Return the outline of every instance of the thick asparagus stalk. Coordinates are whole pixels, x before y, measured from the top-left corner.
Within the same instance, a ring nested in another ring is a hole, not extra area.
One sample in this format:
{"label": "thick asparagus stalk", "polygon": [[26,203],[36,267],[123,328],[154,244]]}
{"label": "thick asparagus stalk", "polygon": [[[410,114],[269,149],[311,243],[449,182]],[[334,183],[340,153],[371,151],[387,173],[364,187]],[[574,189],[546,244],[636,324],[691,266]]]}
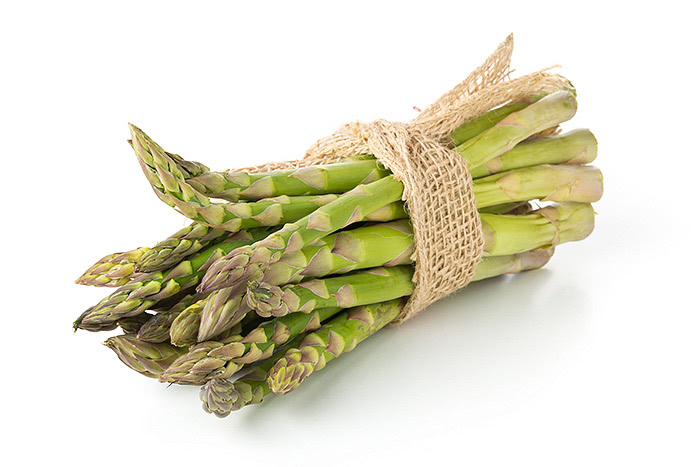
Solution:
{"label": "thick asparagus stalk", "polygon": [[577,129],[565,134],[539,138],[529,141],[525,141],[517,145],[512,149],[482,165],[473,168],[470,173],[474,179],[509,170],[546,164],[585,164],[593,161],[597,155],[597,142],[593,134],[588,129]]}
{"label": "thick asparagus stalk", "polygon": [[338,312],[341,308],[323,308],[308,314],[296,313],[266,321],[243,337],[237,336],[224,340],[202,342],[191,348],[188,353],[177,359],[161,376],[161,381],[184,384],[203,384],[212,378],[228,378],[245,365],[269,358],[277,349],[300,334],[317,329],[326,320]]}
{"label": "thick asparagus stalk", "polygon": [[181,355],[186,352],[186,350],[164,343],[153,344],[141,341],[133,335],[129,334],[109,338],[105,341],[105,345],[111,349],[117,354],[118,358],[130,368],[146,376],[153,378],[158,378],[163,371],[167,368]]}
{"label": "thick asparagus stalk", "polygon": [[344,193],[358,185],[370,183],[390,174],[390,172],[378,164],[376,160],[362,160],[308,167],[298,169],[254,174],[232,170],[225,172],[209,172],[188,180],[189,184],[199,192],[210,197],[219,198],[234,202],[241,200],[257,200],[284,195],[293,196]]}
{"label": "thick asparagus stalk", "polygon": [[266,236],[266,231],[258,229],[240,232],[230,241],[220,243],[200,252],[170,270],[145,274],[140,277],[138,281],[132,281],[105,298],[88,313],[83,315],[75,322],[74,327],[83,329],[99,324],[106,324],[121,318],[140,314],[161,300],[171,297],[181,291],[196,285],[203,276],[205,271],[213,261],[238,247],[249,244]]}
{"label": "thick asparagus stalk", "polygon": [[484,240],[484,254],[496,256],[508,255],[556,245],[562,243],[581,240],[585,238],[592,232],[594,225],[594,210],[590,204],[576,203],[564,203],[543,208],[526,215],[504,215],[484,214],[480,215]]}
{"label": "thick asparagus stalk", "polygon": [[[514,201],[520,201],[537,199],[560,202],[567,201],[587,203],[598,201],[602,195],[603,185],[603,177],[599,169],[591,166],[565,165],[540,165],[540,166],[511,170],[475,180],[473,185],[476,202],[479,209]],[[217,266],[218,261],[212,267]]]}
{"label": "thick asparagus stalk", "polygon": [[459,127],[451,134],[451,139],[456,147],[477,136],[486,130],[494,126],[507,116],[515,112],[522,110],[532,103],[539,99],[534,97],[524,102],[504,105],[496,108],[463,124]]}
{"label": "thick asparagus stalk", "polygon": [[478,281],[506,274],[512,274],[527,270],[539,269],[545,265],[551,258],[554,253],[554,248],[539,249],[511,255],[497,256],[487,256],[483,257],[477,268],[471,282]]}

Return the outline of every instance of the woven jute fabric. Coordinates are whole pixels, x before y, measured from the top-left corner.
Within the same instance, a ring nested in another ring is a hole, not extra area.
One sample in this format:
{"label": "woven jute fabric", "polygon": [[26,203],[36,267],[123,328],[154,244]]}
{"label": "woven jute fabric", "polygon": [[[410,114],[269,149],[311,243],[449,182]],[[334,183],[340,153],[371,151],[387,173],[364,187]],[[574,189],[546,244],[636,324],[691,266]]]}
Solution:
{"label": "woven jute fabric", "polygon": [[251,172],[291,169],[336,162],[358,154],[372,154],[404,184],[403,198],[414,230],[415,254],[414,292],[396,322],[407,320],[434,302],[467,285],[473,276],[482,254],[483,244],[481,225],[472,188],[472,181],[465,160],[454,151],[450,134],[462,124],[502,104],[520,102],[534,95],[559,90],[569,83],[562,76],[542,71],[513,79],[509,79],[513,40],[511,34],[485,62],[460,83],[408,123],[379,120],[369,123],[356,122],[347,124],[331,135],[316,142],[301,160],[271,163],[245,169]]}

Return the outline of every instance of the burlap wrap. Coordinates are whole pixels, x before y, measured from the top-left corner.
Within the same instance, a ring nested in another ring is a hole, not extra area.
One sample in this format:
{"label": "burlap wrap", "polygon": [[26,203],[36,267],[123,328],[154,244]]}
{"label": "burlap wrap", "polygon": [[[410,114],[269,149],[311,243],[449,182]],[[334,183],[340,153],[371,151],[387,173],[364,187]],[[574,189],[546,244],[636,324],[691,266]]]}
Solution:
{"label": "burlap wrap", "polygon": [[345,125],[333,134],[316,142],[301,160],[266,164],[246,169],[251,172],[290,169],[335,162],[360,153],[372,154],[404,184],[403,198],[412,223],[415,237],[415,290],[396,322],[402,322],[412,317],[432,303],[468,285],[481,258],[483,243],[480,221],[472,188],[472,180],[463,157],[452,151],[453,145],[450,135],[457,127],[499,105],[521,101],[535,94],[553,92],[569,83],[561,76],[543,71],[508,80],[514,38],[510,35],[483,64],[472,72],[467,78],[408,123],[380,120],[370,123],[355,122]]}

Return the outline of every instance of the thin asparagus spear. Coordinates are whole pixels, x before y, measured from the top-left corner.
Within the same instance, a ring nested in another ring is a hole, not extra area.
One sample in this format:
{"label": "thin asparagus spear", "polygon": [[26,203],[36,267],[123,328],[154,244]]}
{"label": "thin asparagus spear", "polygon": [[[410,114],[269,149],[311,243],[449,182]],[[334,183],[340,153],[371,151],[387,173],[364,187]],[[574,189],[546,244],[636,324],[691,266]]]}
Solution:
{"label": "thin asparagus spear", "polygon": [[177,359],[161,376],[160,381],[184,384],[203,384],[212,378],[228,378],[245,365],[269,358],[277,349],[300,334],[314,330],[340,310],[340,308],[324,308],[308,314],[296,313],[266,321],[243,337],[237,336],[224,340],[202,342],[191,348],[188,353]]}
{"label": "thin asparagus spear", "polygon": [[175,265],[188,257],[217,242],[225,240],[230,233],[222,229],[215,229],[205,224],[198,222],[194,222],[188,226],[178,231],[166,239],[158,243],[143,254],[136,262],[136,272],[151,272],[163,270]]}
{"label": "thin asparagus spear", "polygon": [[317,330],[306,335],[298,347],[290,347],[282,358],[278,359],[268,372],[267,384],[271,391],[277,394],[286,394],[296,388],[309,376],[314,372],[323,369],[326,363],[355,348],[357,344],[376,332],[395,319],[403,308],[404,300],[397,299],[385,302],[356,307],[341,313]]}
{"label": "thin asparagus spear", "polygon": [[102,258],[89,268],[76,280],[76,284],[93,286],[112,287],[117,287],[122,286],[129,282],[136,274],[136,265],[139,259],[143,257],[148,252],[149,248],[138,248],[126,252],[110,254]]}
{"label": "thin asparagus spear", "polygon": [[178,357],[186,352],[186,350],[164,343],[154,344],[141,341],[132,334],[116,336],[110,338],[105,341],[105,345],[115,352],[120,360],[130,368],[146,376],[153,378],[158,378],[162,372],[172,364]]}
{"label": "thin asparagus spear", "polygon": [[412,278],[414,270],[412,266],[396,266],[387,268],[375,268],[341,276],[309,280],[296,285],[288,285],[281,287],[273,286],[269,287],[253,286],[248,289],[246,296],[247,304],[261,316],[283,316],[290,313],[299,312],[309,313],[317,308],[334,307],[347,308],[390,300],[410,295],[414,289]]}
{"label": "thin asparagus spear", "polygon": [[284,195],[293,196],[344,193],[358,185],[371,183],[391,173],[372,159],[314,166],[298,169],[261,173],[249,173],[232,170],[225,172],[209,172],[186,181],[199,192],[210,197],[225,199],[234,202],[241,200],[257,200]]}
{"label": "thin asparagus spear", "polygon": [[[137,331],[137,338],[144,342],[155,343],[168,342],[170,335],[169,333],[171,324],[180,313],[180,311],[175,310],[158,313],[150,317]],[[136,317],[143,316],[141,315],[137,315]]]}

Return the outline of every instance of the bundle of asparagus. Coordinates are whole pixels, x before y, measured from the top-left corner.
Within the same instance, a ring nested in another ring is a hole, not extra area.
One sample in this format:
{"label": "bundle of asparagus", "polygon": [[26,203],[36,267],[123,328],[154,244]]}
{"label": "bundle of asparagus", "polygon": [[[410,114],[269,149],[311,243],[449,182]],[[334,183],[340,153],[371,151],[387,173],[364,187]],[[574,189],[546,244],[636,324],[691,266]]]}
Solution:
{"label": "bundle of asparagus", "polygon": [[[165,383],[202,385],[201,398],[205,410],[222,417],[271,394],[288,394],[314,373],[396,319],[414,289],[414,230],[401,198],[404,185],[372,155],[360,154],[337,163],[259,173],[232,170],[219,172],[166,151],[136,126],[131,126],[131,145],[157,197],[193,221],[154,246],[107,255],[92,266],[77,280],[78,284],[118,288],[111,294],[81,314],[73,327],[98,332],[120,327],[125,334],[109,338],[106,343],[129,368]],[[581,129],[561,134],[558,126],[574,116],[578,104],[571,88],[500,106],[463,124],[451,134],[455,150],[466,162],[471,174],[484,242],[483,255],[472,281],[539,268],[549,261],[557,245],[586,238],[595,226],[592,204],[602,196],[602,172],[587,164],[595,159],[598,145],[590,130]]]}

